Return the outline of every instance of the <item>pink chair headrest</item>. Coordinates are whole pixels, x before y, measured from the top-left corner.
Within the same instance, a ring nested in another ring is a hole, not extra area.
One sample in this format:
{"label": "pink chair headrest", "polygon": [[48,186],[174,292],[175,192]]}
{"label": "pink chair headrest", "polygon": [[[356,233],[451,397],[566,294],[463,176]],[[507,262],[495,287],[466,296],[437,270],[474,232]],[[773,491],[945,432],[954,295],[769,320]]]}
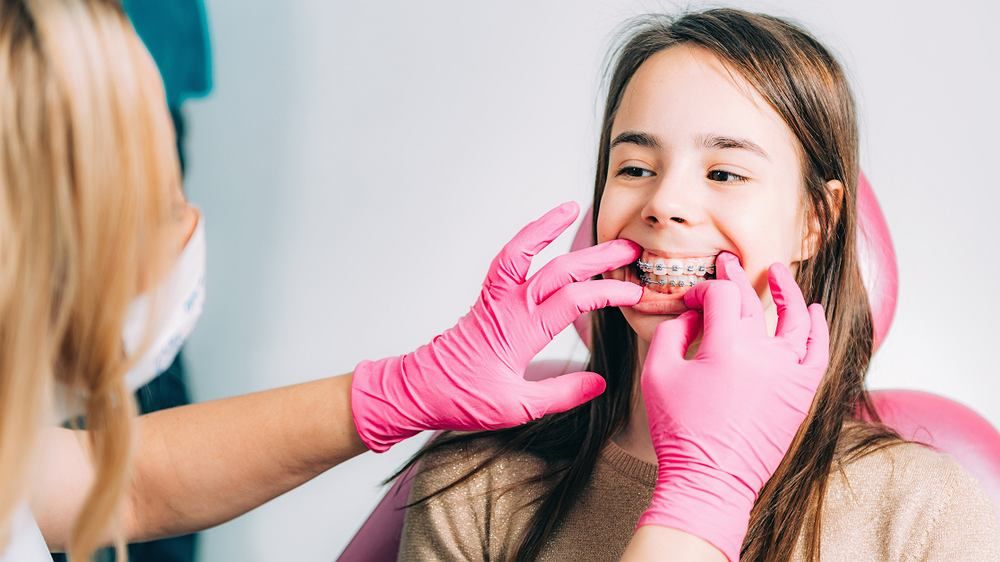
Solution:
{"label": "pink chair headrest", "polygon": [[[898,273],[895,253],[886,223],[877,200],[867,179],[862,172],[859,178],[857,205],[858,221],[858,248],[863,279],[870,299],[874,328],[874,343],[876,350],[885,337],[893,320],[898,292]],[[572,250],[577,250],[594,244],[591,234],[593,218],[592,206],[587,211],[572,244]],[[590,344],[590,315],[582,315],[574,322],[575,328],[585,343]]]}

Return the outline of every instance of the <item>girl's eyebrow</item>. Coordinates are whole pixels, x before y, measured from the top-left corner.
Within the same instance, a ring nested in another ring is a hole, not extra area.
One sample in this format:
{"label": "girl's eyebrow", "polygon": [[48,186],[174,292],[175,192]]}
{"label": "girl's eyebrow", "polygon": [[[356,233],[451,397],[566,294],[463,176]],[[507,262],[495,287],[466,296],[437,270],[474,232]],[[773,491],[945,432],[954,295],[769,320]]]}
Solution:
{"label": "girl's eyebrow", "polygon": [[655,135],[639,131],[625,131],[615,137],[611,143],[609,149],[613,149],[620,144],[629,143],[648,148],[657,149],[661,149],[661,144]]}
{"label": "girl's eyebrow", "polygon": [[762,157],[767,160],[770,160],[769,156],[766,151],[757,144],[748,139],[712,134],[707,134],[700,137],[701,142],[700,144],[706,148],[713,149],[738,149],[750,151]]}
{"label": "girl's eyebrow", "polygon": [[[708,149],[738,149],[752,152],[767,160],[771,159],[763,148],[749,139],[709,133],[696,137],[696,143]],[[653,149],[660,149],[663,145],[655,135],[639,131],[624,131],[615,137],[608,148],[612,149],[621,144],[627,143]]]}

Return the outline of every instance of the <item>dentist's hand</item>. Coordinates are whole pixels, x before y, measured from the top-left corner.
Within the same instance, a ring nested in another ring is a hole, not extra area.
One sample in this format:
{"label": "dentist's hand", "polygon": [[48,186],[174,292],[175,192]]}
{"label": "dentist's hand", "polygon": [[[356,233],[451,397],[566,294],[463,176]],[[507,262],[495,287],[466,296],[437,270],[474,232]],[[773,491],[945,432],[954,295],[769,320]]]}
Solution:
{"label": "dentist's hand", "polygon": [[457,324],[411,354],[374,361],[363,361],[355,368],[352,393],[353,416],[360,437],[372,451],[383,452],[397,442],[428,429],[459,430],[499,429],[519,425],[552,413],[568,410],[588,401],[605,391],[605,380],[597,373],[579,372],[535,382],[524,380],[525,369],[536,354],[580,314],[608,306],[632,306],[640,300],[643,288],[633,283],[613,280],[589,280],[594,276],[637,260],[641,249],[630,241],[616,240],[555,258],[530,278],[526,279],[532,258],[574,222],[580,210],[575,203],[564,203],[522,229],[492,261],[478,301]]}
{"label": "dentist's hand", "polygon": [[[657,328],[644,365],[641,382],[653,442],[659,463],[658,480],[650,506],[637,525],[659,525],[687,532],[710,542],[732,561],[737,561],[756,497],[783,458],[811,406],[816,391],[828,365],[829,333],[821,304],[807,306],[791,272],[782,264],[773,264],[769,270],[769,284],[779,317],[775,337],[768,336],[761,302],[735,256],[725,252],[717,258],[718,280],[701,282],[686,293],[683,300],[690,310]],[[686,350],[704,326],[704,334],[694,359],[685,360]]]}

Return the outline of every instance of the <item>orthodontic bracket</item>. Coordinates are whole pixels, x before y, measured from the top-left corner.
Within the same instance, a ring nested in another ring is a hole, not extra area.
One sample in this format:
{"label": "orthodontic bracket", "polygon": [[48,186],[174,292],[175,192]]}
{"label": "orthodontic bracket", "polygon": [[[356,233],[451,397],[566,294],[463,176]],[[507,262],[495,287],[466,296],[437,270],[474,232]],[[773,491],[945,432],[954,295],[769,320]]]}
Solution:
{"label": "orthodontic bracket", "polygon": [[659,285],[661,286],[668,285],[672,287],[692,287],[697,283],[693,281],[687,281],[676,279],[668,279],[660,281],[654,280],[648,275],[645,273],[640,273],[639,278],[640,282],[647,285]]}
{"label": "orthodontic bracket", "polygon": [[670,273],[679,274],[685,273],[690,275],[701,274],[715,274],[715,264],[707,265],[701,264],[699,265],[689,264],[684,267],[674,264],[668,267],[665,263],[661,262],[654,263],[637,260],[636,265],[641,272],[657,275],[669,275]]}

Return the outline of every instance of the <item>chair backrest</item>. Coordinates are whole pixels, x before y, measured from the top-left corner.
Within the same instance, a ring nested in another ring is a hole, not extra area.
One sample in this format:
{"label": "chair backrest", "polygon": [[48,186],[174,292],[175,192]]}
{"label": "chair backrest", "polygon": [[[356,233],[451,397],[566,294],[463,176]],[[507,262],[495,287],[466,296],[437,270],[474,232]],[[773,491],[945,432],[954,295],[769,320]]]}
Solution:
{"label": "chair backrest", "polygon": [[[1000,515],[1000,434],[990,423],[968,407],[946,398],[929,393],[911,390],[881,390],[871,392],[874,404],[884,422],[906,438],[925,442],[948,454],[980,480]],[[859,180],[858,209],[858,247],[862,264],[862,272],[872,308],[876,348],[884,340],[894,316],[898,287],[896,257],[888,229],[870,184],[862,173]],[[407,503],[411,481],[416,472],[412,469],[397,480],[348,545],[339,558],[343,562],[396,561],[405,512],[402,507]],[[536,380],[583,369],[569,361],[537,361],[530,366],[526,378]],[[592,245],[592,210],[588,210],[573,242],[573,251]],[[590,338],[590,324],[587,316],[582,316],[574,323],[579,335],[589,346]]]}

